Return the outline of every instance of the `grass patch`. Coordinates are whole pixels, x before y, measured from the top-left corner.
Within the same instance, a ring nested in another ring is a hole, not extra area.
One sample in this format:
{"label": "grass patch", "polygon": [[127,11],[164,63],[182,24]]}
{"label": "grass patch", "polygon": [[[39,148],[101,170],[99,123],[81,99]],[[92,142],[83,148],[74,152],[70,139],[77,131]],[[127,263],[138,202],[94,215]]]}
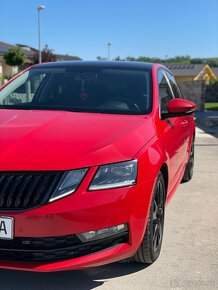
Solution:
{"label": "grass patch", "polygon": [[218,102],[208,102],[207,104],[206,102],[204,106],[205,110],[211,110],[218,111]]}

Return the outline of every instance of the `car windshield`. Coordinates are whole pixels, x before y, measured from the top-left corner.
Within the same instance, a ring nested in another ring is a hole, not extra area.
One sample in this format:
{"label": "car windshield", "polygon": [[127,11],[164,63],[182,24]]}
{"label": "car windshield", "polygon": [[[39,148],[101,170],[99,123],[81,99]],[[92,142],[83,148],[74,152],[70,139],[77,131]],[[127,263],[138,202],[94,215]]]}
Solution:
{"label": "car windshield", "polygon": [[141,70],[121,68],[95,67],[43,67],[33,68],[22,74],[6,86],[0,92],[0,108],[42,110],[65,110],[81,112],[113,113],[118,114],[146,114],[150,112],[151,108],[151,74],[150,70]]}

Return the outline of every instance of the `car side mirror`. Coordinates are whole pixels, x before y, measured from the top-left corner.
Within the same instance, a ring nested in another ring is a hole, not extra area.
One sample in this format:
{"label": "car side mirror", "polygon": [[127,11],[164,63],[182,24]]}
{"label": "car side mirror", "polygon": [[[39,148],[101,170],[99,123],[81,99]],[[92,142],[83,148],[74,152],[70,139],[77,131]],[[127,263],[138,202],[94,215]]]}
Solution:
{"label": "car side mirror", "polygon": [[195,110],[196,109],[196,105],[192,102],[185,99],[182,99],[177,98],[170,100],[167,106],[168,113],[162,113],[162,119],[176,117],[178,117],[192,114]]}

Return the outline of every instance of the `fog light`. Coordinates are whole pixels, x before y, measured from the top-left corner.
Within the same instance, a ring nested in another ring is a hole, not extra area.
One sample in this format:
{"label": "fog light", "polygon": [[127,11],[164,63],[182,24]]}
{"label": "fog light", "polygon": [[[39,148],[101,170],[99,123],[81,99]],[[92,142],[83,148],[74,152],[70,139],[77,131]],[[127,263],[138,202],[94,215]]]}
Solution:
{"label": "fog light", "polygon": [[116,226],[115,226],[98,230],[81,233],[76,235],[79,239],[80,241],[84,243],[109,237],[122,233],[128,231],[128,229],[127,224],[121,224]]}

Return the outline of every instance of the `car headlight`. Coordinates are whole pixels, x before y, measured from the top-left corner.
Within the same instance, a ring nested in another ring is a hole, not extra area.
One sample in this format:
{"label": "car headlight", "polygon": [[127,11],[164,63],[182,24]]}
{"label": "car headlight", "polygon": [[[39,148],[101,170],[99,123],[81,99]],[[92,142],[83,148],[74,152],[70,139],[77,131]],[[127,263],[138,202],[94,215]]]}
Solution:
{"label": "car headlight", "polygon": [[57,189],[54,192],[51,197],[49,201],[51,202],[66,196],[72,193],[77,189],[84,177],[88,170],[88,168],[83,168],[85,169],[81,169],[69,171],[65,173],[64,174]]}
{"label": "car headlight", "polygon": [[131,161],[123,162],[100,166],[93,180],[90,185],[89,190],[97,190],[113,188],[128,186],[133,185],[136,183],[137,173],[137,160],[133,160]]}

